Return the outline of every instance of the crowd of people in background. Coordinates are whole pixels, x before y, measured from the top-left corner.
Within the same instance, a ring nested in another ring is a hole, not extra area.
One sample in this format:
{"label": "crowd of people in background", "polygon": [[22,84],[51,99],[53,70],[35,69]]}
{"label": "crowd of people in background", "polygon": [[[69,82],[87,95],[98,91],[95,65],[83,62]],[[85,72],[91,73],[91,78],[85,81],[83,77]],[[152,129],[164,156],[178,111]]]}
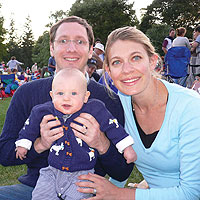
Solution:
{"label": "crowd of people in background", "polygon": [[[7,87],[10,87],[10,86],[10,82],[9,84],[2,80],[1,76],[0,77],[0,88],[2,92],[0,94],[0,98],[6,97],[8,96],[12,96],[17,88],[25,83],[42,78],[47,78],[45,77],[53,76],[54,72],[48,70],[48,67],[44,67],[42,68],[38,67],[37,63],[35,63],[31,66],[33,67],[26,67],[25,68],[24,63],[18,61],[15,56],[12,56],[6,65],[4,61],[3,60],[0,64],[0,75],[6,75],[14,74],[14,79],[13,81],[12,79],[12,84],[15,84],[15,87],[11,87],[11,88],[14,88],[11,90],[6,90]],[[8,76],[8,78],[13,77],[13,76]]]}
{"label": "crowd of people in background", "polygon": [[[193,80],[192,84],[191,84],[190,88],[196,88],[195,85],[199,80],[200,74],[200,66],[198,69],[198,65],[200,65],[200,26],[197,26],[194,31],[193,38],[189,40],[185,35],[187,31],[185,27],[180,27],[176,29],[172,28],[169,31],[169,35],[164,38],[162,45],[162,49],[165,55],[165,56],[170,48],[184,46],[188,48],[191,52],[191,61],[190,63],[192,66],[197,65],[197,68],[194,68],[196,76],[195,81]],[[50,55],[48,62],[48,66],[40,67],[35,63],[30,67],[25,68],[24,63],[17,60],[15,56],[12,56],[10,60],[6,65],[3,60],[0,64],[0,74],[9,74],[14,73],[17,81],[19,82],[19,85],[23,84],[27,82],[41,78],[45,78],[50,76],[54,76],[56,63],[54,57]],[[97,38],[94,43],[92,58],[88,60],[87,65],[87,71],[89,78],[106,86],[106,82],[111,89],[116,93],[118,92],[117,88],[114,85],[112,80],[106,71],[103,75],[103,66],[105,50],[100,38]],[[155,70],[161,74],[163,74],[165,70],[165,64],[158,64],[159,70]],[[165,63],[165,58],[163,58],[163,63]],[[105,83],[105,79],[107,80]]]}

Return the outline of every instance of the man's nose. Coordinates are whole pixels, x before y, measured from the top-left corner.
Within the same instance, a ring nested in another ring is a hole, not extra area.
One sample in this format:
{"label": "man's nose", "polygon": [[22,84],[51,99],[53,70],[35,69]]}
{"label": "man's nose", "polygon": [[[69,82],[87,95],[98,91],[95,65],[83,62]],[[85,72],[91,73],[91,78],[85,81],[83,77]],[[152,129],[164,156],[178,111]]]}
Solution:
{"label": "man's nose", "polygon": [[70,40],[67,45],[66,47],[68,51],[75,51],[76,50],[76,46],[73,40]]}

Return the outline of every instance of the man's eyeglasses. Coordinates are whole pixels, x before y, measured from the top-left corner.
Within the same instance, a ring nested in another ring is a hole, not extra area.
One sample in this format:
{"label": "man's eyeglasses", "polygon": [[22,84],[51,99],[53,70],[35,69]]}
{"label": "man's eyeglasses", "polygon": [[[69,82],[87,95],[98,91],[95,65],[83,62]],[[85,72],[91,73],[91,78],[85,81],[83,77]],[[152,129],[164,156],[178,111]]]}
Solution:
{"label": "man's eyeglasses", "polygon": [[58,39],[60,40],[55,40],[56,43],[61,46],[65,46],[69,45],[70,41],[71,42],[77,47],[84,47],[87,43],[87,41],[79,40],[72,40],[62,39]]}

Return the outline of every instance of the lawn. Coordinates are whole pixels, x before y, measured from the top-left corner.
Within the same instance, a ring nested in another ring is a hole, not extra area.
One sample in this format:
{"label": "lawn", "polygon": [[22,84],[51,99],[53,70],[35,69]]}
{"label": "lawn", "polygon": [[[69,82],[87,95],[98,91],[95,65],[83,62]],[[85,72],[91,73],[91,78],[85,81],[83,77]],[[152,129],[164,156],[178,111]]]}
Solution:
{"label": "lawn", "polygon": [[[26,170],[26,166],[25,165],[21,166],[5,167],[4,168],[1,164],[0,167],[0,185],[9,185],[19,183],[17,180],[18,177],[24,174],[25,174]],[[0,98],[0,133],[1,133],[5,119],[5,117],[8,107],[10,103],[11,97],[1,100]]]}
{"label": "lawn", "polygon": [[[9,185],[19,183],[17,180],[18,177],[26,173],[26,167],[25,165],[21,166],[3,167],[1,164],[0,166],[0,185]],[[0,133],[2,130],[5,119],[5,117],[11,98],[12,97],[10,97],[3,100],[0,100]],[[130,182],[139,182],[144,179],[143,178],[141,174],[138,171],[136,167],[134,167],[134,169],[129,178],[127,182],[127,184]]]}

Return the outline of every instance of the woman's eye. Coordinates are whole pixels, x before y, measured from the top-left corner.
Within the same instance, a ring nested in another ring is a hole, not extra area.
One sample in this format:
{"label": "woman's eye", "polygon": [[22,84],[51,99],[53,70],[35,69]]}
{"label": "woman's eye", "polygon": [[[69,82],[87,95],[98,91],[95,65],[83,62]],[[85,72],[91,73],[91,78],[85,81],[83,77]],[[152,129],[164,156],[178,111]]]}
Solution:
{"label": "woman's eye", "polygon": [[120,61],[118,60],[115,61],[114,62],[113,60],[112,65],[116,65],[120,64]]}
{"label": "woman's eye", "polygon": [[72,92],[72,95],[77,95],[77,93],[76,92]]}
{"label": "woman's eye", "polygon": [[134,56],[133,59],[134,60],[136,61],[141,59],[141,57],[139,56]]}
{"label": "woman's eye", "polygon": [[56,93],[59,95],[63,95],[65,93],[61,92]]}

